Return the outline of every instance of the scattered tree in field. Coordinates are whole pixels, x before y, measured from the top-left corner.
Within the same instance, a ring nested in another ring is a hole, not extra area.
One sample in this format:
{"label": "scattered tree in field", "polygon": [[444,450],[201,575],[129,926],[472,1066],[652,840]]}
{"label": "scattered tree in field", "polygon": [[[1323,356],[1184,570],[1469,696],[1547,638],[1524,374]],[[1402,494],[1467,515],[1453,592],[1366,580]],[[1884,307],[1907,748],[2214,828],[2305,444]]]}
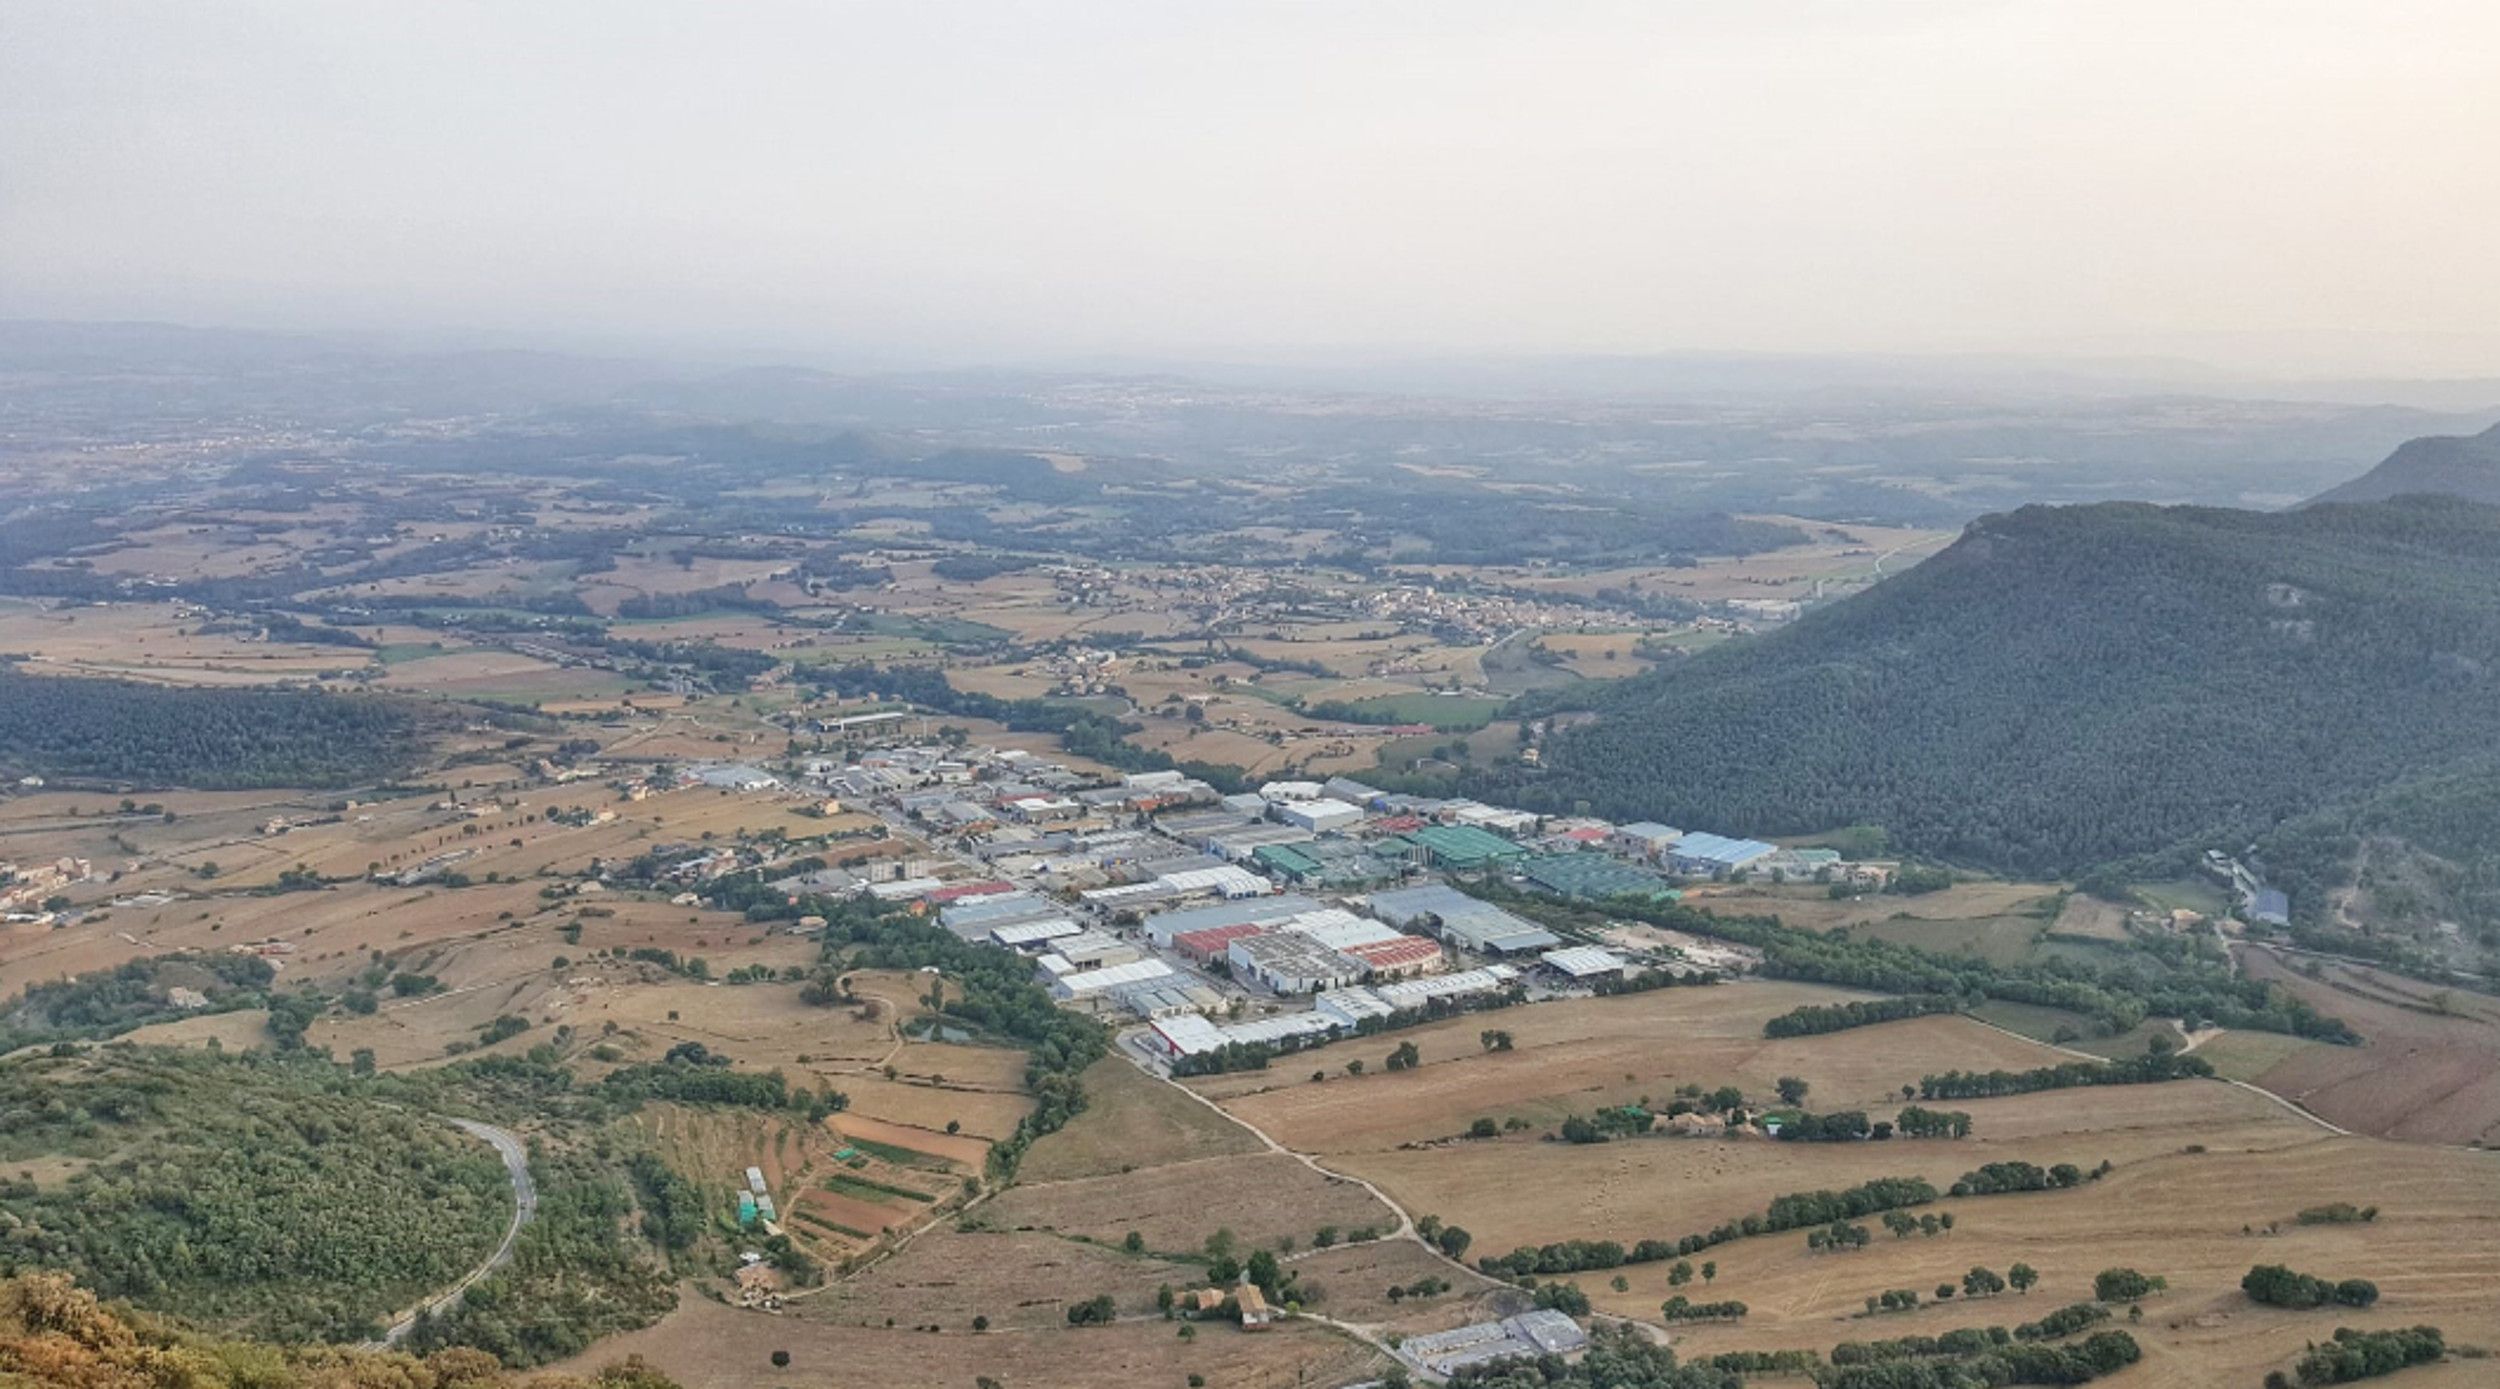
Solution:
{"label": "scattered tree in field", "polygon": [[2148,1276],[2134,1269],[2121,1267],[2103,1270],[2096,1276],[2094,1284],[2096,1300],[2102,1302],[2130,1302],[2166,1290],[2166,1279],[2160,1276]]}
{"label": "scattered tree in field", "polygon": [[1791,1106],[1802,1104],[1810,1088],[1809,1083],[1801,1078],[1790,1076],[1785,1076],[1778,1079],[1776,1083],[1777,1092],[1782,1102]]}
{"label": "scattered tree in field", "polygon": [[2241,1288],[2254,1302],[2294,1309],[2309,1309],[2333,1304],[2365,1309],[2378,1301],[2379,1291],[2375,1284],[2358,1278],[2335,1282],[2294,1271],[2284,1265],[2258,1265],[2242,1279]]}
{"label": "scattered tree in field", "polygon": [[1962,1286],[1966,1295],[1975,1298],[1995,1295],[2005,1290],[2007,1284],[2004,1278],[1983,1266],[1975,1266],[1963,1277]]}
{"label": "scattered tree in field", "polygon": [[775,1349],[770,1356],[770,1363],[777,1369],[785,1369],[790,1365],[792,1357],[786,1349]]}
{"label": "scattered tree in field", "polygon": [[1693,1266],[1688,1260],[1678,1260],[1669,1270],[1668,1280],[1671,1287],[1683,1287],[1691,1281],[1695,1271]]}
{"label": "scattered tree in field", "polygon": [[2026,1294],[2038,1280],[2038,1273],[2034,1268],[2026,1263],[2017,1262],[2010,1267],[2006,1276],[2011,1287],[2020,1294]]}

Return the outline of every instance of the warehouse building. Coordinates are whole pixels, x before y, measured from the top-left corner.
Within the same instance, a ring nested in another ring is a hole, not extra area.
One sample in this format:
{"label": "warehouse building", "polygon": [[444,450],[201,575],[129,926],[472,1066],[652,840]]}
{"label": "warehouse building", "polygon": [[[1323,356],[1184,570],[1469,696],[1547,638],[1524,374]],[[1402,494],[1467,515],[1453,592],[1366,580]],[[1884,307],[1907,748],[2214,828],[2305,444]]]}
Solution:
{"label": "warehouse building", "polygon": [[1346,954],[1365,963],[1374,979],[1396,979],[1437,972],[1446,967],[1446,960],[1440,944],[1424,937],[1399,934],[1388,940],[1357,944],[1343,948]]}
{"label": "warehouse building", "polygon": [[1271,925],[1301,914],[1322,909],[1324,904],[1313,898],[1293,893],[1235,900],[1158,913],[1145,919],[1142,928],[1148,939],[1158,946],[1169,946],[1178,935],[1227,925],[1250,923]]}
{"label": "warehouse building", "polygon": [[1631,965],[1625,958],[1603,948],[1584,946],[1574,946],[1542,952],[1539,958],[1545,968],[1573,983],[1592,983],[1603,978],[1619,978],[1629,971]]}
{"label": "warehouse building", "polygon": [[1661,861],[1669,850],[1684,836],[1681,830],[1655,822],[1641,821],[1618,827],[1611,837],[1611,845],[1619,851],[1652,862]]}
{"label": "warehouse building", "polygon": [[1313,800],[1287,803],[1278,807],[1276,813],[1285,824],[1311,831],[1316,834],[1345,830],[1360,824],[1365,817],[1365,812],[1356,806],[1339,800],[1322,798]]}
{"label": "warehouse building", "polygon": [[1049,949],[1079,970],[1096,970],[1138,959],[1141,952],[1135,947],[1106,932],[1088,930],[1049,940]]}
{"label": "warehouse building", "polygon": [[1592,901],[1629,894],[1657,898],[1674,892],[1665,880],[1650,871],[1595,852],[1567,852],[1537,856],[1521,862],[1518,871],[1529,883],[1557,895]]}
{"label": "warehouse building", "polygon": [[1013,949],[1030,949],[1062,937],[1076,937],[1082,931],[1077,922],[1065,916],[1057,916],[1034,921],[1022,922],[992,927],[988,934],[995,943]]}
{"label": "warehouse building", "polygon": [[1107,1003],[1142,1019],[1150,1020],[1197,1014],[1222,1006],[1222,997],[1203,985],[1176,975],[1105,989],[1102,996]]}
{"label": "warehouse building", "polygon": [[1229,959],[1229,946],[1235,940],[1264,933],[1271,928],[1268,924],[1253,922],[1237,922],[1231,924],[1182,933],[1169,939],[1169,947],[1196,963],[1203,966],[1219,959]]}
{"label": "warehouse building", "polygon": [[1156,959],[1141,959],[1096,970],[1077,970],[1055,975],[1048,980],[1048,986],[1054,998],[1063,1001],[1090,999],[1107,991],[1151,981],[1170,981],[1178,976],[1168,964]]}
{"label": "warehouse building", "polygon": [[1520,980],[1518,971],[1506,965],[1492,964],[1474,970],[1405,980],[1371,986],[1370,991],[1397,1012],[1425,1008],[1432,1000],[1498,992],[1511,987]]}
{"label": "warehouse building", "polygon": [[1376,943],[1404,938],[1402,933],[1382,923],[1339,908],[1323,908],[1290,918],[1279,924],[1277,929],[1295,932],[1310,937],[1333,949],[1342,950],[1355,945]]}
{"label": "warehouse building", "polygon": [[1668,863],[1673,871],[1687,876],[1724,877],[1737,873],[1776,852],[1776,846],[1757,840],[1730,838],[1708,833],[1697,832],[1684,835],[1667,851]]}
{"label": "warehouse building", "polygon": [[1467,825],[1424,825],[1406,837],[1422,847],[1433,865],[1452,871],[1470,872],[1499,867],[1525,857],[1527,852],[1523,847],[1483,828]]}
{"label": "warehouse building", "polygon": [[1514,954],[1551,948],[1563,943],[1557,936],[1497,906],[1474,898],[1443,883],[1373,893],[1366,899],[1369,909],[1383,920],[1402,928],[1432,930],[1445,942],[1482,953]]}
{"label": "warehouse building", "polygon": [[1368,968],[1361,962],[1345,955],[1302,933],[1276,931],[1234,939],[1227,947],[1227,959],[1236,979],[1251,980],[1280,994],[1298,994],[1354,984],[1363,978]]}

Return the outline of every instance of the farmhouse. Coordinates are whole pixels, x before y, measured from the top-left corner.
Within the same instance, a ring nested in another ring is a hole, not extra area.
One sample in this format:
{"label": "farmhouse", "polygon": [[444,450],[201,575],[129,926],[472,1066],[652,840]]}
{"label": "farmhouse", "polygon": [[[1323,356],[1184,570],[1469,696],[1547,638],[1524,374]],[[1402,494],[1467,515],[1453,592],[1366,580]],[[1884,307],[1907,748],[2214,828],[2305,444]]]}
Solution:
{"label": "farmhouse", "polygon": [[1308,993],[1358,982],[1368,970],[1366,965],[1304,934],[1285,930],[1237,938],[1227,946],[1227,958],[1236,978],[1253,980],[1276,992],[1286,994]]}

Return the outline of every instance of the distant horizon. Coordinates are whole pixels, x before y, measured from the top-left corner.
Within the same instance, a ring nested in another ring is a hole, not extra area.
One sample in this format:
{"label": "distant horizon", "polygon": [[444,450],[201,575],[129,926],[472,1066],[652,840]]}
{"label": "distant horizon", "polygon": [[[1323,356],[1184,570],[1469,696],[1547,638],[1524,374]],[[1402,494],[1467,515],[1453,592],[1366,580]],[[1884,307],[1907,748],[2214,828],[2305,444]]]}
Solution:
{"label": "distant horizon", "polygon": [[[842,347],[717,343],[485,328],[292,326],[156,317],[60,317],[0,314],[0,329],[144,330],[343,346],[390,355],[437,357],[503,353],[709,372],[784,370],[867,377],[1003,375],[1209,379],[1229,374],[1280,381],[1302,376],[1316,378],[1293,388],[1356,394],[1485,396],[1501,394],[1601,397],[1670,388],[1666,383],[1636,387],[1597,378],[1639,368],[1791,372],[1898,373],[1898,381],[1863,379],[1824,384],[1889,389],[2002,383],[2054,395],[2059,384],[2091,394],[2262,395],[2268,388],[2345,391],[2333,398],[2357,401],[2374,387],[2430,393],[2446,409],[2500,408],[2500,360],[2483,373],[2370,370],[2367,363],[2272,370],[2190,355],[2008,349],[1669,348],[1643,352],[1427,352],[1386,348],[1240,349],[1165,356],[1117,352],[1051,357],[907,356]],[[1350,379],[1316,380],[1339,372]]]}
{"label": "distant horizon", "polygon": [[2486,55],[2500,48],[2500,10],[2463,0],[2175,5],[2136,0],[2000,5],[1499,3],[1397,0],[1362,6],[1090,0],[1065,6],[765,3],[727,8],[667,0],[532,5],[0,0],[0,316],[219,323],[324,333],[504,335],[557,347],[826,359],[871,368],[1037,363],[1632,357],[1664,353],[2190,359],[2240,374],[2443,379],[2500,373],[2500,267],[2487,252],[2500,201],[2488,136],[2500,123]]}

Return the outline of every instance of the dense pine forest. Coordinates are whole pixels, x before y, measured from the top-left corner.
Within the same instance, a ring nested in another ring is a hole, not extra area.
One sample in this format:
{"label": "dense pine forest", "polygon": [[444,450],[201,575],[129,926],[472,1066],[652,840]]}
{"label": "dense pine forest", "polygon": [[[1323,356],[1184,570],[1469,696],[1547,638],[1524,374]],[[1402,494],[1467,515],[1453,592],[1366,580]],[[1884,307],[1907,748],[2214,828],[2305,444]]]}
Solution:
{"label": "dense pine forest", "polygon": [[383,699],[339,696],[303,690],[170,688],[125,681],[29,676],[0,663],[0,768],[13,778],[34,775],[161,787],[233,789],[285,786],[335,786],[382,778],[406,765],[416,750],[420,720],[408,706]]}
{"label": "dense pine forest", "polygon": [[1915,569],[1754,642],[1733,644],[1580,698],[1600,717],[1552,737],[1541,770],[1513,767],[1483,773],[1474,789],[1489,796],[1739,833],[1794,834],[1876,823],[1902,849],[2024,873],[2077,874],[2114,861],[2283,838],[2267,866],[2309,906],[2359,833],[2394,836],[2462,862],[2459,888],[2488,887],[2489,809],[2500,789],[2500,509],[2419,497],[2277,514],[2125,504],[2025,509],[1976,522],[1955,545]]}

